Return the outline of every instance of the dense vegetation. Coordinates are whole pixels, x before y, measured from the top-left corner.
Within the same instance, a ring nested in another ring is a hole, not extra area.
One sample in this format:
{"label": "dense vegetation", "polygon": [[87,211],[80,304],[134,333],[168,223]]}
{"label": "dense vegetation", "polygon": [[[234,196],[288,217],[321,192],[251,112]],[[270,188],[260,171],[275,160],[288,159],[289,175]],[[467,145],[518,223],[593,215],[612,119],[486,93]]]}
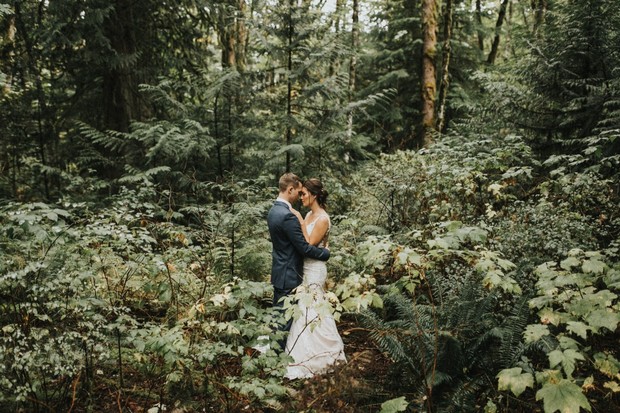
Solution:
{"label": "dense vegetation", "polygon": [[[381,1],[363,3],[338,0],[328,8],[313,2],[154,0],[0,1],[0,411],[49,412],[265,411],[350,412],[620,412],[620,172],[620,11],[615,0]],[[348,362],[308,381],[283,380],[288,357],[271,351],[259,353],[252,348],[276,320],[270,305],[271,248],[265,218],[276,193],[277,178],[286,170],[325,181],[333,224],[329,276]]]}

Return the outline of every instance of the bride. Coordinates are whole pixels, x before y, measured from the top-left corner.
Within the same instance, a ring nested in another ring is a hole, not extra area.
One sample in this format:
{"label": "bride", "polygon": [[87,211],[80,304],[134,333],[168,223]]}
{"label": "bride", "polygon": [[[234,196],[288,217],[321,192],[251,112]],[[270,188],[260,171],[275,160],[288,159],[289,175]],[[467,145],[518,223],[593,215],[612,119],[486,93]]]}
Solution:
{"label": "bride", "polygon": [[[294,319],[286,342],[286,351],[295,361],[288,366],[286,376],[288,379],[306,378],[322,372],[338,361],[346,362],[343,342],[337,330],[336,324],[332,314],[333,311],[325,292],[325,284],[327,276],[326,265],[324,261],[307,258],[304,260],[303,275],[303,282],[297,289],[296,295],[298,300]],[[325,202],[328,195],[320,180],[313,178],[304,182],[300,195],[303,206],[310,209],[304,220],[299,212],[295,211],[297,216],[301,223],[303,233],[309,243],[316,246],[326,247],[331,224],[329,217],[325,210]]]}

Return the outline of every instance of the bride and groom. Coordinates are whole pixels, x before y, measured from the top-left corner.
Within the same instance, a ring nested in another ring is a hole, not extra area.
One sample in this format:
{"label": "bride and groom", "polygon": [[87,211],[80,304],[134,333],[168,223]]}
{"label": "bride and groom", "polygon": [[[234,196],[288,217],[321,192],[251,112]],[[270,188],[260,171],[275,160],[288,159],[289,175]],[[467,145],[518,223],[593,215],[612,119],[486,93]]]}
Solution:
{"label": "bride and groom", "polygon": [[[278,344],[295,360],[288,365],[286,377],[290,379],[310,377],[326,370],[337,361],[346,361],[343,342],[337,330],[334,318],[323,310],[326,306],[327,297],[324,290],[327,274],[325,261],[329,259],[330,253],[326,246],[331,225],[329,216],[325,211],[325,204],[327,193],[319,179],[310,179],[302,183],[299,177],[291,173],[286,173],[279,179],[279,195],[269,212],[267,220],[272,244],[272,261],[271,282],[274,289],[273,306],[281,309],[285,299],[303,291],[304,299],[297,299],[295,312],[298,316],[290,319],[279,328],[289,334]],[[311,209],[304,218],[291,205],[300,198],[304,207]]]}

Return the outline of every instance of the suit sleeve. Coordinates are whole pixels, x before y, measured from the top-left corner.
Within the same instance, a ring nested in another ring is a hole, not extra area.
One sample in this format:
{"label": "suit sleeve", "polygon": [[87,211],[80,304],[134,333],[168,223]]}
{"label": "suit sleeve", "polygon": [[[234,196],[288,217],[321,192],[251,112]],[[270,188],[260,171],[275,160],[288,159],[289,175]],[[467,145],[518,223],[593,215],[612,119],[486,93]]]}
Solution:
{"label": "suit sleeve", "polygon": [[303,235],[299,221],[291,212],[284,218],[283,227],[292,244],[297,251],[305,257],[312,258],[324,261],[328,260],[330,256],[329,250],[322,248],[316,247],[308,243]]}

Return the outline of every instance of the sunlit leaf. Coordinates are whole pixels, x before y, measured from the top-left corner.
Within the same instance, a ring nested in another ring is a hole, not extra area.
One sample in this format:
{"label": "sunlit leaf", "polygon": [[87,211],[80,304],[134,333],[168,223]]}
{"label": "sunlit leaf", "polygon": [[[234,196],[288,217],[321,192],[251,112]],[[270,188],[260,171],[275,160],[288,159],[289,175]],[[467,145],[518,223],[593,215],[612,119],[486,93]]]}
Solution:
{"label": "sunlit leaf", "polygon": [[582,392],[580,387],[568,380],[562,379],[557,383],[547,382],[536,394],[536,400],[543,400],[545,413],[554,413],[558,411],[561,413],[579,413],[581,408],[589,412],[591,411],[591,407],[586,397]]}
{"label": "sunlit leaf", "polygon": [[524,333],[523,332],[524,339],[526,343],[530,343],[535,342],[539,340],[550,333],[548,327],[545,325],[536,324],[532,324],[527,326]]}
{"label": "sunlit leaf", "polygon": [[402,397],[395,398],[382,403],[380,413],[393,413],[405,411],[407,409],[408,403],[403,395]]}
{"label": "sunlit leaf", "polygon": [[498,380],[498,390],[509,390],[517,397],[523,393],[528,387],[533,389],[534,383],[534,376],[530,373],[523,373],[520,367],[501,370],[496,377]]}

